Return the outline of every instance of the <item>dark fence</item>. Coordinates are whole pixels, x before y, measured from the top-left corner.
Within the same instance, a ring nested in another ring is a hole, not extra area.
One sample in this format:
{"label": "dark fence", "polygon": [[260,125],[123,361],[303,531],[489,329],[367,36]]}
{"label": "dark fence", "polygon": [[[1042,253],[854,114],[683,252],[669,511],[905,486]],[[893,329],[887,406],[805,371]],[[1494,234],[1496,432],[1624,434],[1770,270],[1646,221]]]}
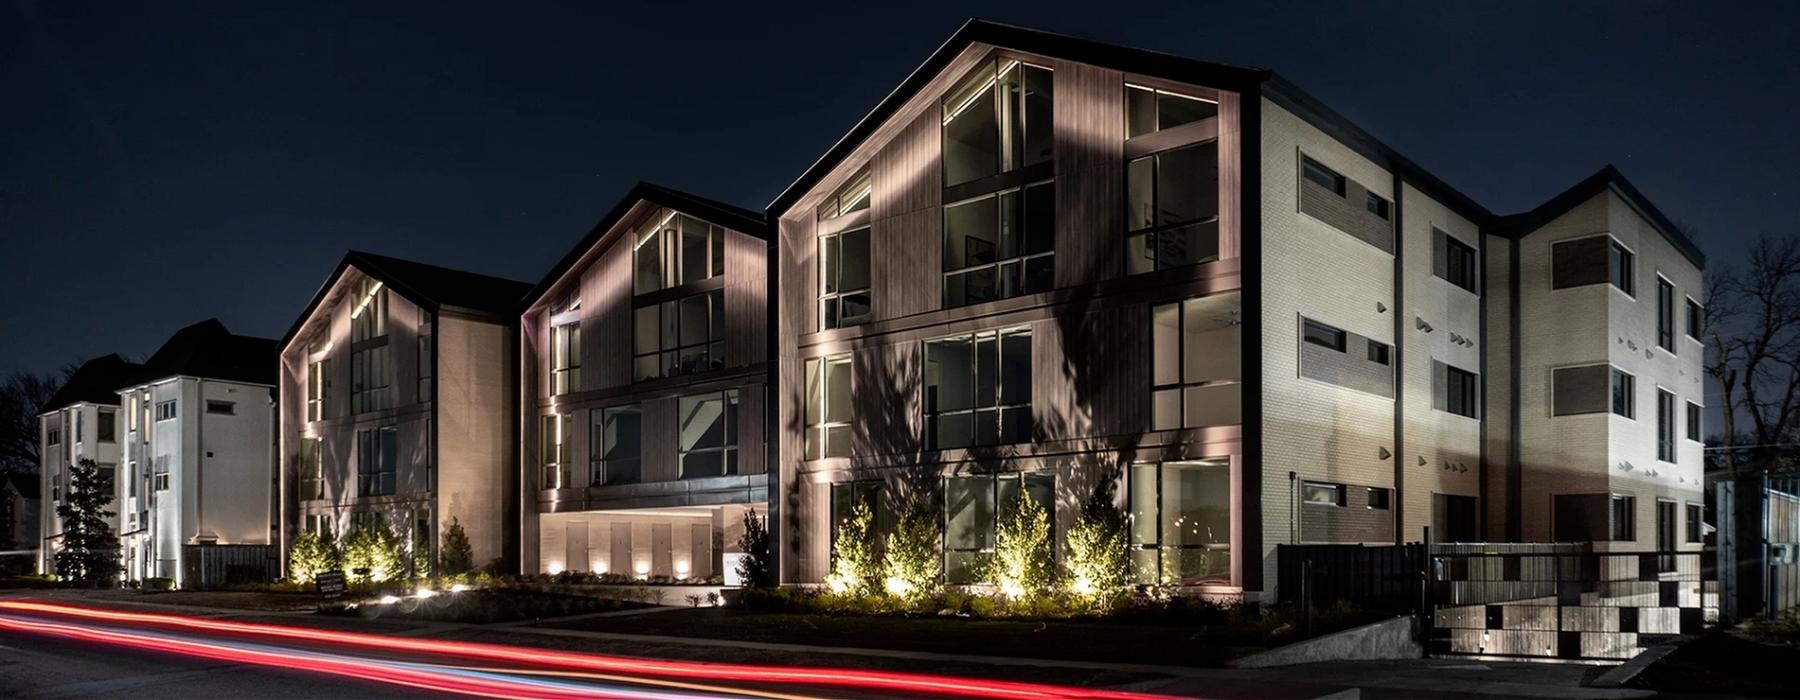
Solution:
{"label": "dark fence", "polygon": [[183,545],[182,550],[184,588],[214,588],[234,584],[272,582],[279,577],[278,553],[273,545]]}
{"label": "dark fence", "polygon": [[1313,606],[1323,606],[1342,600],[1366,609],[1385,611],[1413,611],[1419,609],[1423,589],[1426,545],[1416,544],[1370,546],[1358,545],[1284,545],[1277,545],[1278,571],[1277,596],[1280,603],[1300,604],[1304,600],[1310,600]]}

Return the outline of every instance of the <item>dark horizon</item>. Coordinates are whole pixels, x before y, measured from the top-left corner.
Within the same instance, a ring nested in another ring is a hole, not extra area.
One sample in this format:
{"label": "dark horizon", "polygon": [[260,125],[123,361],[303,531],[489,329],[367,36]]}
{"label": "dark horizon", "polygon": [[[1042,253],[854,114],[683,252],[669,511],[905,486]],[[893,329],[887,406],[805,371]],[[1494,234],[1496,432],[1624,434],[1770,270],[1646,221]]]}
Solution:
{"label": "dark horizon", "polygon": [[1692,226],[1712,268],[1735,262],[1754,235],[1795,233],[1781,200],[1795,196],[1799,160],[1796,7],[1720,8],[1671,3],[1562,4],[1521,3],[1173,7],[1125,15],[1108,5],[1041,3],[1030,11],[956,3],[880,18],[881,32],[860,31],[838,6],[766,10],[735,5],[705,10],[580,8],[499,16],[471,7],[420,6],[409,11],[309,7],[307,12],[221,5],[207,9],[11,4],[0,27],[10,104],[3,117],[8,155],[0,165],[4,257],[16,263],[2,286],[0,370],[52,371],[79,358],[116,353],[142,359],[182,326],[216,316],[236,333],[280,338],[348,248],[535,282],[639,179],[760,210],[959,27],[967,15],[1114,43],[1275,70],[1497,214],[1528,210],[1611,162],[1673,219]]}

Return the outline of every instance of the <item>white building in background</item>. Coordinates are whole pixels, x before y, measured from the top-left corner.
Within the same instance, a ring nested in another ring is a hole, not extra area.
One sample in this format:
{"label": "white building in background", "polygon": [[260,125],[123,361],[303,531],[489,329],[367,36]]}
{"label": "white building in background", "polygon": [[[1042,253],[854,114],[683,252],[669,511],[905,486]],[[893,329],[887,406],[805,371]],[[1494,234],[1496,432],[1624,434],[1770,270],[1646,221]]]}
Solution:
{"label": "white building in background", "polygon": [[[124,414],[124,449],[114,448],[114,459],[123,461],[116,487],[125,579],[169,578],[181,585],[193,585],[197,563],[183,560],[187,545],[235,546],[272,544],[273,507],[276,341],[232,334],[220,321],[211,319],[177,331],[116,394]],[[274,556],[265,551],[254,561]],[[241,575],[260,578],[261,571]]]}
{"label": "white building in background", "polygon": [[[38,531],[42,536],[37,565],[39,573],[54,573],[55,554],[61,547],[62,526],[56,508],[64,502],[69,485],[71,467],[83,459],[92,459],[109,479],[115,474],[121,457],[119,401],[115,390],[140,368],[115,353],[84,362],[46,404],[39,416],[40,500]],[[117,532],[119,518],[113,517],[111,523]]]}

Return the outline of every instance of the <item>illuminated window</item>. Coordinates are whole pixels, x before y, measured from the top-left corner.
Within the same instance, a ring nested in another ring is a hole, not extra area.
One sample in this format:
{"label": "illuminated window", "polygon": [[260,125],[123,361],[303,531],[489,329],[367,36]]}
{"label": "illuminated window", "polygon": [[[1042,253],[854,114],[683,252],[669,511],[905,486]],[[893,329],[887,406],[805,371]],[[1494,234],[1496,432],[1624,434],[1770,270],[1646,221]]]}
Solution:
{"label": "illuminated window", "polygon": [[943,262],[945,307],[956,307],[1050,290],[1054,284],[1055,203],[1053,183],[1047,181],[979,196],[944,206]]}
{"label": "illuminated window", "polygon": [[723,289],[639,307],[635,310],[634,339],[634,377],[639,380],[688,375],[725,368]]}
{"label": "illuminated window", "polygon": [[719,392],[679,397],[677,417],[679,460],[679,478],[685,479],[723,476],[737,474],[737,445],[739,394],[736,388]]}
{"label": "illuminated window", "polygon": [[806,360],[805,367],[806,405],[805,418],[805,458],[809,460],[837,457],[847,457],[851,455],[850,432],[851,408],[850,402],[851,366],[850,354]]}
{"label": "illuminated window", "polygon": [[299,488],[298,498],[303,501],[324,498],[324,481],[323,477],[320,441],[315,438],[303,438],[301,442]]}
{"label": "illuminated window", "polygon": [[558,489],[572,486],[570,471],[570,450],[573,438],[572,414],[554,414],[541,416],[541,436],[540,449],[542,476],[541,489]]}
{"label": "illuminated window", "polygon": [[1051,161],[1053,118],[1053,75],[1050,69],[1010,60],[989,62],[942,100],[942,161],[944,186],[949,187]]}
{"label": "illuminated window", "polygon": [[870,228],[863,227],[819,237],[820,284],[820,325],[823,330],[860,324],[869,320],[871,311]]}
{"label": "illuminated window", "polygon": [[1218,210],[1219,189],[1217,141],[1207,141],[1133,159],[1127,165],[1127,261],[1129,274],[1213,261],[1219,257]]}
{"label": "illuminated window", "polygon": [[700,281],[722,274],[724,270],[724,229],[694,217],[667,209],[654,211],[636,233],[634,259],[636,293],[641,294]]}
{"label": "illuminated window", "polygon": [[1218,116],[1218,105],[1214,101],[1127,83],[1125,101],[1126,123],[1126,137],[1130,138]]}
{"label": "illuminated window", "polygon": [[[1133,578],[1138,583],[1190,585],[1230,583],[1230,562],[1231,482],[1229,464],[1222,460],[1132,465],[1129,475],[1129,531]],[[1313,493],[1341,498],[1342,487],[1307,482],[1310,505]]]}
{"label": "illuminated window", "polygon": [[864,171],[859,175],[853,178],[835,194],[824,201],[819,207],[817,216],[818,220],[822,221],[869,208],[872,191],[871,178],[868,171]]}
{"label": "illuminated window", "polygon": [[948,449],[987,445],[1026,443],[1032,441],[1031,331],[1027,328],[984,332],[926,342],[925,416],[927,449]]}

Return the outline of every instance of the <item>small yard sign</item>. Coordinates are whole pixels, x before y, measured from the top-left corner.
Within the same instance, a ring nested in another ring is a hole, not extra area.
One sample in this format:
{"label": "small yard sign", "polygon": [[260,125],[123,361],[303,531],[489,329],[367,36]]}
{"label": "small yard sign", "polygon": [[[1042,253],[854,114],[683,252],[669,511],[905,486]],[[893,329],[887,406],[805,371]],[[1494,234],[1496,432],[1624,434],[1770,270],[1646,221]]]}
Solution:
{"label": "small yard sign", "polygon": [[315,579],[315,583],[317,592],[335,597],[345,592],[346,588],[345,574],[341,571],[328,571],[319,573]]}

